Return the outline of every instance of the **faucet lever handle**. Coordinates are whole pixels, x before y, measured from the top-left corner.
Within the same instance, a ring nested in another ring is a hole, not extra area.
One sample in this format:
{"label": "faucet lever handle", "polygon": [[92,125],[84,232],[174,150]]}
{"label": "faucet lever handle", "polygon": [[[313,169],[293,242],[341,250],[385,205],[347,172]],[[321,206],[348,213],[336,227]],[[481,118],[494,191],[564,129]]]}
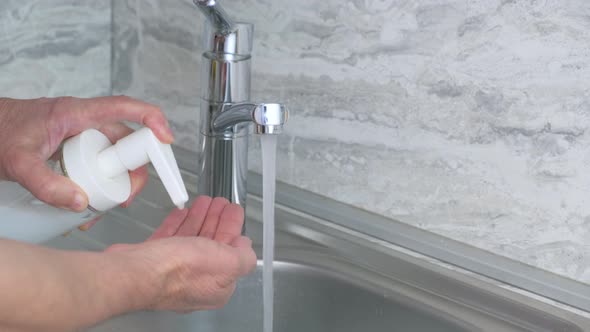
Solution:
{"label": "faucet lever handle", "polygon": [[281,134],[284,125],[288,118],[288,110],[285,105],[276,103],[263,103],[259,104],[249,103],[238,103],[230,105],[224,105],[221,112],[214,117],[211,123],[211,129],[217,133],[221,133],[233,126],[245,122],[253,122],[255,125],[255,130],[256,134]]}
{"label": "faucet lever handle", "polygon": [[235,29],[233,21],[229,18],[227,14],[219,4],[217,0],[193,0],[193,2],[202,12],[208,19],[214,28],[219,32],[223,34],[230,33]]}

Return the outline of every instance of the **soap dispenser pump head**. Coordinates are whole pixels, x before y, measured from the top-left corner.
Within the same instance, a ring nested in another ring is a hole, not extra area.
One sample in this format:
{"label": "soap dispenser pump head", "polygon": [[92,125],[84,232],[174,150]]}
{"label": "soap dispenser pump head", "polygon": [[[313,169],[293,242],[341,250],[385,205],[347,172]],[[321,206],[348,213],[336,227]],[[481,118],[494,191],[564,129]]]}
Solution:
{"label": "soap dispenser pump head", "polygon": [[100,169],[104,175],[110,178],[131,170],[135,170],[144,165],[151,162],[155,170],[168,193],[173,203],[180,209],[184,208],[184,204],[188,201],[188,195],[173,153],[170,145],[161,143],[149,128],[144,127],[121,139],[117,143],[110,147],[99,153],[97,160]]}
{"label": "soap dispenser pump head", "polygon": [[106,211],[128,200],[131,193],[131,185],[129,172],[151,162],[159,176],[173,203],[179,208],[184,208],[184,204],[188,201],[188,195],[170,145],[161,143],[149,128],[142,128],[119,140],[113,145],[106,136],[99,131],[94,129],[87,130],[69,140],[64,144],[63,153],[63,164],[68,176],[84,190],[88,197],[90,207],[100,212]]}

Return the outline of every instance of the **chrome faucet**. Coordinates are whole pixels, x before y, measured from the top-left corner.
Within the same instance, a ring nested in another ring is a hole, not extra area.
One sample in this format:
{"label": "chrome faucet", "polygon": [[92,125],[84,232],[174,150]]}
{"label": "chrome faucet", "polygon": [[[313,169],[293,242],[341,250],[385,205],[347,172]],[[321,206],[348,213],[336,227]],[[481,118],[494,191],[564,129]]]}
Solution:
{"label": "chrome faucet", "polygon": [[253,31],[253,24],[233,22],[215,0],[193,0],[194,4],[203,12],[207,19],[204,37],[204,49],[201,66],[201,102],[200,109],[201,115],[200,144],[201,148],[198,193],[217,197],[224,197],[233,203],[239,204],[245,208],[248,146],[248,136],[251,130],[250,122],[254,124],[256,134],[280,134],[289,113],[284,105],[273,103],[250,103],[251,58]]}

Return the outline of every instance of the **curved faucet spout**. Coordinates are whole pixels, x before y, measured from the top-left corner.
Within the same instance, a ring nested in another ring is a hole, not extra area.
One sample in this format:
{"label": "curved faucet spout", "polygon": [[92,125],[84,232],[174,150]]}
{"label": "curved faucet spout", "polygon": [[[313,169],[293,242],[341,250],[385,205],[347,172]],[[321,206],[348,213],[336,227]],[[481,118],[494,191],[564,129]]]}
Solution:
{"label": "curved faucet spout", "polygon": [[263,103],[259,104],[249,103],[241,103],[237,104],[224,106],[222,110],[213,120],[211,125],[214,132],[222,132],[240,123],[247,122],[253,122],[255,125],[255,132],[258,134],[281,134],[284,124],[288,118],[288,110],[284,105],[275,103]]}
{"label": "curved faucet spout", "polygon": [[203,13],[209,20],[214,28],[221,33],[226,33],[231,32],[234,28],[234,24],[226,13],[219,5],[216,0],[193,0],[193,2]]}

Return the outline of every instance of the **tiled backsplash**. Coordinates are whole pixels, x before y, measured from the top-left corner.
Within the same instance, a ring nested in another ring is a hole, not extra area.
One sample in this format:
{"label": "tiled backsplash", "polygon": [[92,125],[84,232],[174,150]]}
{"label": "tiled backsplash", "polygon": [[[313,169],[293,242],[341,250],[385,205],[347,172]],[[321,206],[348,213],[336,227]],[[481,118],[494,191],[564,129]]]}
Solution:
{"label": "tiled backsplash", "polygon": [[69,95],[81,97],[110,94],[111,14],[110,0],[1,0],[0,5],[0,96],[16,98],[34,98],[44,96],[54,96]]}
{"label": "tiled backsplash", "polygon": [[[405,1],[311,0],[226,0],[221,2],[234,17],[256,24],[253,83],[253,100],[287,102],[292,116],[280,140],[278,174],[280,180],[571,278],[590,283],[590,114],[590,19],[590,2],[583,0],[556,1],[444,0]],[[204,19],[190,1],[164,0],[134,1],[113,1],[114,20],[112,78],[113,92],[138,97],[161,105],[170,118],[180,146],[196,150],[198,125],[200,38]],[[37,88],[28,94],[103,94],[103,80],[85,75],[105,75],[103,58],[97,55],[105,41],[97,32],[108,9],[85,1],[73,11],[79,16],[94,9],[94,15],[81,21],[70,34],[46,28],[33,33],[16,23],[2,19],[11,47],[0,52],[0,68],[11,73],[0,78],[5,85],[16,77]],[[42,1],[29,1],[38,5],[12,12],[1,13],[18,21],[43,7]],[[52,44],[38,49],[39,40],[73,37],[56,51]],[[259,145],[253,140],[250,162],[251,169],[260,169]],[[36,72],[54,74],[36,82],[25,75],[34,64],[40,67]],[[73,27],[62,19],[53,18],[57,27]],[[73,63],[88,63],[72,70]],[[12,84],[13,94],[22,90]]]}
{"label": "tiled backsplash", "polygon": [[[278,176],[283,181],[572,278],[590,283],[590,132],[590,89],[585,78],[590,77],[590,3],[584,0],[558,1],[351,1],[227,0],[222,2],[233,16],[256,24],[253,85],[255,100],[285,101],[293,114],[280,141]],[[162,104],[170,116],[183,146],[195,150],[198,116],[200,37],[203,19],[190,1],[115,1],[115,92],[129,94]],[[249,159],[253,170],[261,168],[256,143]]]}

